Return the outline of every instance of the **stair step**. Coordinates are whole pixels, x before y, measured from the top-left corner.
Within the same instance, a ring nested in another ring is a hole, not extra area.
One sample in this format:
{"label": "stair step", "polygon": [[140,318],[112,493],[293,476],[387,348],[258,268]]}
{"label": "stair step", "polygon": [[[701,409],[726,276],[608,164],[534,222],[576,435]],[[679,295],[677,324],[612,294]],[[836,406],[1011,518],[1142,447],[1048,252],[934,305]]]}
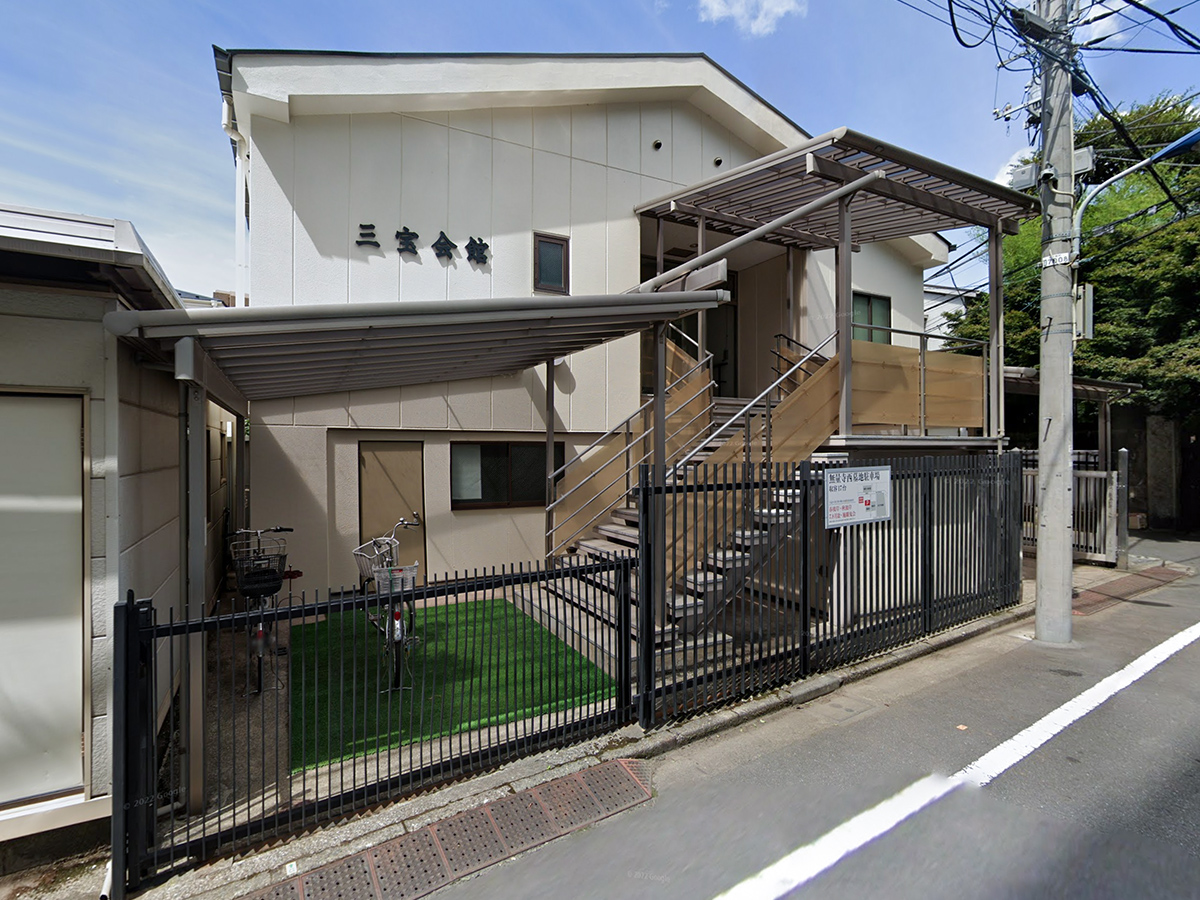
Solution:
{"label": "stair step", "polygon": [[598,526],[597,530],[601,536],[619,544],[624,544],[630,547],[637,547],[639,543],[639,532],[637,528],[611,523],[603,523]]}
{"label": "stair step", "polygon": [[[605,571],[587,575],[581,575],[579,580],[592,584],[605,591],[616,594],[617,572]],[[638,586],[638,574],[636,570],[630,572],[630,583],[631,599],[636,603]]]}
{"label": "stair step", "polygon": [[581,613],[572,602],[537,584],[519,586],[513,593],[513,604],[561,640],[582,651],[594,662],[612,676],[616,675],[618,664],[616,655],[617,648],[595,640],[597,633],[605,633],[607,629],[596,630],[594,626],[594,616]]}
{"label": "stair step", "polygon": [[639,512],[636,508],[628,507],[618,507],[613,509],[611,513],[614,519],[619,520],[618,523],[623,522],[628,525],[633,526],[637,526],[639,519]]}
{"label": "stair step", "polygon": [[736,530],[732,532],[730,542],[735,548],[751,548],[765,545],[771,540],[771,536],[768,530],[756,530]]}
{"label": "stair step", "polygon": [[580,552],[594,558],[607,560],[616,557],[630,556],[635,549],[625,544],[616,543],[605,539],[591,538],[579,542]]}
{"label": "stair step", "polygon": [[709,567],[717,571],[722,571],[733,568],[748,568],[752,562],[751,554],[737,550],[723,549],[708,554]]}
{"label": "stair step", "polygon": [[[550,581],[546,583],[546,590],[565,601],[585,615],[595,618],[611,626],[618,625],[614,596],[607,591],[587,583],[582,583],[576,579]],[[572,625],[576,624],[568,614],[567,619]]]}
{"label": "stair step", "polygon": [[683,586],[686,591],[703,599],[707,598],[720,591],[724,583],[723,575],[710,571],[693,571],[684,577]]}
{"label": "stair step", "polygon": [[768,509],[756,509],[753,515],[756,523],[766,525],[784,525],[793,523],[796,514],[792,508],[770,508]]}
{"label": "stair step", "polygon": [[668,604],[672,613],[676,618],[702,611],[704,607],[704,600],[694,595],[672,591],[668,598]]}

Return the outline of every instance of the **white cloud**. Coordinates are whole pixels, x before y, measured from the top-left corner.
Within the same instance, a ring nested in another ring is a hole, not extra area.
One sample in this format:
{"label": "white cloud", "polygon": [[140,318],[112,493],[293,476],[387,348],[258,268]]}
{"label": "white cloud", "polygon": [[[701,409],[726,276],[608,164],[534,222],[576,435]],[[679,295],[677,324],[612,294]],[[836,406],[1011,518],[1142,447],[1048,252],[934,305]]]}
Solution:
{"label": "white cloud", "polygon": [[992,180],[995,182],[1004,186],[1009,186],[1011,179],[1013,169],[1024,164],[1023,161],[1029,157],[1033,151],[1028,147],[1022,147],[1013,152],[1005,164],[1001,167]]}
{"label": "white cloud", "polygon": [[1119,29],[1129,24],[1116,14],[1128,6],[1123,0],[1101,0],[1088,10],[1087,18],[1082,22],[1082,29],[1077,39],[1081,43],[1085,43],[1106,38],[1112,35]]}
{"label": "white cloud", "polygon": [[780,19],[786,15],[793,14],[804,16],[807,12],[807,0],[699,0],[700,21],[716,23],[726,19],[732,19],[739,32],[758,37],[773,33]]}

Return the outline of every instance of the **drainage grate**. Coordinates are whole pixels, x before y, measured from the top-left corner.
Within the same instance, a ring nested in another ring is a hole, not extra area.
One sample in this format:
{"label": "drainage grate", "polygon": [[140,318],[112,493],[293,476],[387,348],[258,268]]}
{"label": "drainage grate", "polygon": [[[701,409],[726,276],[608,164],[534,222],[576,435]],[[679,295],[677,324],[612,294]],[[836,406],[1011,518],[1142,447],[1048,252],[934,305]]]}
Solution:
{"label": "drainage grate", "polygon": [[509,855],[484,807],[465,812],[432,826],[432,830],[443,852],[452,877],[456,877]]}
{"label": "drainage grate", "polygon": [[546,807],[554,824],[562,833],[592,821],[601,815],[600,808],[587,790],[583,782],[576,775],[553,781],[534,789]]}
{"label": "drainage grate", "polygon": [[489,806],[490,812],[500,834],[510,851],[515,853],[551,839],[562,833],[551,822],[546,812],[532,792],[522,792],[493,802]]}
{"label": "drainage grate", "polygon": [[651,787],[651,768],[649,763],[643,759],[626,759],[616,761],[616,763],[628,771],[630,775],[634,777],[648,796],[652,796]]}
{"label": "drainage grate", "polygon": [[1139,574],[1132,574],[1094,586],[1091,590],[1101,595],[1119,599],[1125,599],[1133,595],[1162,586],[1163,580],[1152,577],[1145,577]]}
{"label": "drainage grate", "polygon": [[1083,590],[1075,597],[1072,603],[1072,610],[1074,615],[1086,616],[1120,603],[1120,598],[1108,596],[1091,590]]}
{"label": "drainage grate", "polygon": [[360,854],[308,874],[303,879],[303,891],[305,900],[374,900],[376,894],[367,859]]}
{"label": "drainage grate", "polygon": [[501,799],[384,843],[371,850],[273,886],[254,895],[253,900],[378,900],[408,900],[426,895],[454,879],[647,800],[651,795],[650,765],[640,760],[614,760],[584,771],[581,775],[570,775]]}
{"label": "drainage grate", "polygon": [[603,815],[607,815],[633,805],[646,799],[647,795],[639,783],[633,779],[628,771],[618,766],[602,766],[584,771],[580,776],[600,805]]}
{"label": "drainage grate", "polygon": [[421,896],[451,880],[438,849],[432,833],[429,829],[421,829],[375,848],[370,854],[382,895],[389,900]]}
{"label": "drainage grate", "polygon": [[1163,566],[1159,566],[1142,570],[1136,574],[1153,579],[1162,583],[1168,583],[1183,577],[1184,573],[1180,571]]}
{"label": "drainage grate", "polygon": [[294,880],[282,883],[273,886],[267,890],[257,895],[258,900],[300,900],[300,894],[298,881]]}

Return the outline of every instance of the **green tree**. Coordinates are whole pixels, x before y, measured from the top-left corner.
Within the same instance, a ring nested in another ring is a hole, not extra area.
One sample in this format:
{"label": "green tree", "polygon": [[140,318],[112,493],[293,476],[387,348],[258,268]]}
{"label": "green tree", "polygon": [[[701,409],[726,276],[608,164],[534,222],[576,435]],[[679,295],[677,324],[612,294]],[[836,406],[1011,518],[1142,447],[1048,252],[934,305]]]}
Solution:
{"label": "green tree", "polygon": [[[1143,387],[1128,399],[1151,411],[1190,420],[1191,426],[1200,426],[1200,153],[1193,152],[1157,166],[1157,172],[1171,191],[1172,201],[1150,175],[1138,172],[1107,189],[1085,212],[1079,281],[1095,285],[1095,337],[1076,346],[1075,371],[1079,375],[1140,383]],[[1041,219],[1036,217],[1004,240],[1006,363],[1033,367],[1038,364],[1040,287]],[[1162,95],[1121,115],[1125,126],[1149,153],[1161,148],[1200,125],[1200,113],[1186,98]],[[1135,157],[1107,120],[1098,115],[1077,127],[1076,147],[1092,145],[1097,151],[1097,168],[1080,179],[1080,192],[1134,163]],[[951,328],[959,336],[981,338],[987,335],[987,297],[971,300],[963,313],[953,317]]]}

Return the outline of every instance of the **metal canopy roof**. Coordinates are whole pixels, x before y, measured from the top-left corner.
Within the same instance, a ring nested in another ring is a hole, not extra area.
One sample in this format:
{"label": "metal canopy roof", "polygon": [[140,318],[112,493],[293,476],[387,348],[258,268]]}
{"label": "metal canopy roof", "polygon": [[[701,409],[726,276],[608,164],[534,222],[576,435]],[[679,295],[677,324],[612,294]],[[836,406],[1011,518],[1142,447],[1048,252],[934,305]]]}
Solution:
{"label": "metal canopy roof", "polygon": [[[1095,401],[1110,401],[1125,396],[1143,387],[1141,383],[1122,382],[1072,375],[1072,389],[1074,398]],[[1031,367],[1004,366],[1005,391],[1016,394],[1037,395],[1039,391],[1039,370]]]}
{"label": "metal canopy roof", "polygon": [[[833,188],[879,170],[887,176],[857,194],[851,207],[852,242],[858,244],[903,238],[972,224],[1015,232],[1019,220],[1037,213],[1038,201],[1021,193],[845,128],[841,128],[637,207],[637,213],[693,226],[704,216],[707,229],[738,236],[813,201]],[[790,226],[763,237],[764,241],[792,247],[816,248],[837,246],[838,210],[835,203]]]}
{"label": "metal canopy roof", "polygon": [[699,310],[714,308],[730,296],[724,291],[441,301],[415,301],[230,309],[225,308],[113,312],[105,316],[105,327],[119,336],[173,344],[181,338],[194,337],[233,385],[249,400],[257,400],[511,374]]}

